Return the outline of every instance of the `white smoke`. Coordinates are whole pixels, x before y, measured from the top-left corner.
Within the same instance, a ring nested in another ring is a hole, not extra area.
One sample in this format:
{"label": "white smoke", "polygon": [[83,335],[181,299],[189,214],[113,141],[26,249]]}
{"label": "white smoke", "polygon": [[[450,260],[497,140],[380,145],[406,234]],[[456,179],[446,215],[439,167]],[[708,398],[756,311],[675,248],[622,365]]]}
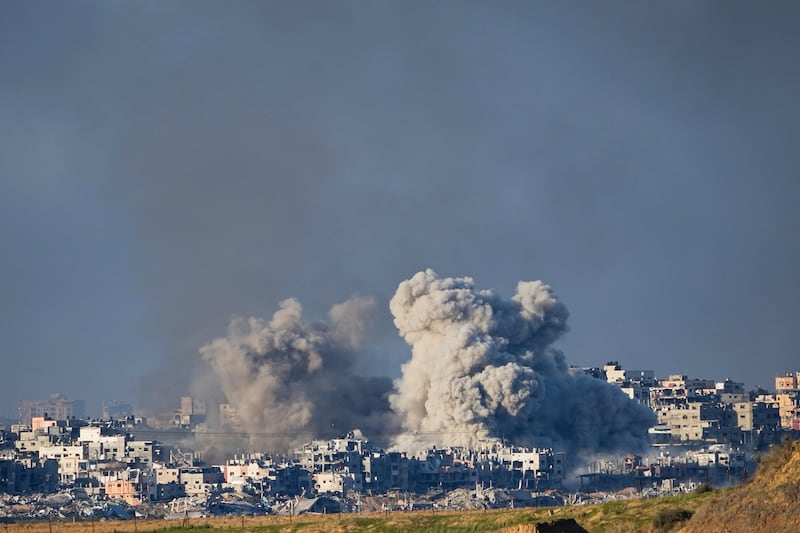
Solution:
{"label": "white smoke", "polygon": [[329,313],[330,323],[305,323],[302,319],[302,307],[296,299],[281,301],[280,308],[269,321],[257,318],[233,318],[227,336],[213,341],[200,349],[203,359],[209,363],[228,403],[235,405],[242,429],[249,435],[251,444],[267,446],[273,450],[287,449],[290,445],[308,438],[332,436],[357,428],[377,432],[387,429],[388,415],[387,394],[391,386],[390,379],[363,377],[354,373],[366,327],[366,318],[375,306],[373,298],[354,298],[334,306]]}
{"label": "white smoke", "polygon": [[654,421],[650,410],[633,402],[616,387],[587,376],[572,377],[568,372],[562,353],[551,346],[567,329],[568,311],[547,285],[539,281],[519,283],[512,299],[504,299],[489,290],[477,290],[471,277],[441,278],[429,269],[400,284],[389,306],[401,336],[412,346],[412,357],[402,368],[402,377],[395,382],[395,390],[389,399],[392,409],[400,416],[405,433],[395,440],[399,448],[413,450],[435,445],[481,446],[491,439],[505,438],[516,445],[553,446],[567,451],[629,449],[642,445],[648,428]]}

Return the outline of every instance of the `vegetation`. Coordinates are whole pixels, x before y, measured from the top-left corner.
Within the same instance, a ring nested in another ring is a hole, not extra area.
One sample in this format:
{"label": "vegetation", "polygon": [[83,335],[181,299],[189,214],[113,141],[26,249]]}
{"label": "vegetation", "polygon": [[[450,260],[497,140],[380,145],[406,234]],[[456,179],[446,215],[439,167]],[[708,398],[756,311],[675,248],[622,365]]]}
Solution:
{"label": "vegetation", "polygon": [[[191,519],[184,524],[183,520],[169,521],[165,520],[97,522],[92,526],[87,523],[53,523],[52,531],[68,533],[154,532],[163,533],[192,533],[198,531],[272,533],[296,532],[305,533],[364,531],[374,533],[412,531],[471,533],[502,531],[510,533],[534,531],[532,525],[555,520],[571,518],[591,533],[610,533],[631,532],[654,533],[666,530],[654,528],[654,519],[662,511],[677,508],[692,511],[701,505],[714,493],[704,493],[663,498],[616,501],[598,505],[475,511],[428,511],[357,514],[305,515],[290,518],[286,516],[236,517]],[[48,522],[9,525],[9,533],[49,533]]]}
{"label": "vegetation", "polygon": [[755,475],[744,484],[725,491],[719,491],[692,517],[681,531],[688,533],[711,531],[779,532],[794,533],[800,531],[800,442],[787,440],[779,446],[774,447],[768,455],[758,458],[759,466]]}
{"label": "vegetation", "polygon": [[696,493],[700,494],[713,491],[713,487],[706,483],[702,483],[704,484],[699,485],[695,490]]}
{"label": "vegetation", "polygon": [[659,531],[672,531],[679,524],[688,520],[693,515],[692,511],[681,508],[670,508],[659,511],[653,519],[653,526]]}

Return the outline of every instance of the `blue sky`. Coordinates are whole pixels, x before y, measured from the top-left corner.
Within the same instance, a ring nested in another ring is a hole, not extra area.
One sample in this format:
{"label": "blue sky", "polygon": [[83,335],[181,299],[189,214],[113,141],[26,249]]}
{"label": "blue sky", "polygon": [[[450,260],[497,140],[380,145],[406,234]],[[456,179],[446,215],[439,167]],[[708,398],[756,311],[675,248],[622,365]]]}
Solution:
{"label": "blue sky", "polygon": [[397,335],[386,305],[399,282],[429,266],[444,276],[472,275],[478,284],[511,295],[518,280],[542,279],[551,285],[570,310],[571,330],[560,344],[572,364],[595,365],[617,358],[624,366],[770,386],[775,373],[800,368],[794,334],[798,320],[798,178],[800,119],[796,2],[688,2],[79,2],[4,2],[0,8],[0,302],[0,415],[15,416],[17,399],[46,397],[54,390],[85,401],[95,415],[103,398],[167,405],[182,394],[201,345],[223,334],[231,315],[270,316],[283,298],[298,297],[310,318],[322,318],[330,306],[354,294],[375,295],[379,303],[368,341],[364,371],[396,377],[410,352]]}

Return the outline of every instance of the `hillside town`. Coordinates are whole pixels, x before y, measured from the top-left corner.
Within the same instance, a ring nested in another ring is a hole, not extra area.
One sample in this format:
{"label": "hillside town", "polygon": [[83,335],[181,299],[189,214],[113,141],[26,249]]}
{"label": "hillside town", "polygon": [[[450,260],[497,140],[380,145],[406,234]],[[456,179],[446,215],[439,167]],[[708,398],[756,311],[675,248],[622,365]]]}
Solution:
{"label": "hillside town", "polygon": [[[742,383],[691,378],[680,374],[657,380],[653,371],[627,370],[614,360],[599,368],[570,368],[571,373],[584,373],[617,386],[633,400],[653,409],[659,423],[649,430],[650,448],[590,462],[552,448],[527,448],[497,439],[476,450],[460,447],[434,448],[415,454],[379,448],[357,429],[333,439],[311,440],[282,455],[263,450],[238,453],[221,461],[205,462],[203,454],[191,448],[193,435],[213,435],[207,424],[207,405],[191,397],[181,397],[179,409],[150,418],[135,415],[132,405],[117,401],[104,403],[101,419],[85,418],[83,402],[55,394],[45,401],[19,401],[19,420],[0,429],[0,517],[84,517],[97,513],[120,518],[142,515],[159,516],[325,512],[353,512],[364,510],[471,508],[585,503],[623,495],[651,496],[691,490],[701,484],[724,485],[743,480],[755,470],[754,456],[785,437],[797,439],[800,432],[800,371],[776,377],[774,391],[746,391]],[[218,405],[222,433],[242,430],[234,404]]]}

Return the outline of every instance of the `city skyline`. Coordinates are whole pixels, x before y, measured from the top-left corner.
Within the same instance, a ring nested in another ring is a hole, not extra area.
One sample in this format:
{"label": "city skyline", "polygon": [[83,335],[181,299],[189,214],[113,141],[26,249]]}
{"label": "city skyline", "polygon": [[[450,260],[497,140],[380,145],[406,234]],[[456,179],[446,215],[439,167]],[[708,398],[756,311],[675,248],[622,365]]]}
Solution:
{"label": "city skyline", "polygon": [[798,370],[793,331],[798,319],[797,181],[800,77],[794,65],[800,46],[793,22],[799,8],[794,3],[677,2],[666,5],[442,2],[438,3],[160,3],[142,4],[7,2],[0,17],[0,160],[0,336],[3,342],[0,415],[14,417],[18,400],[46,398],[54,391],[85,402],[89,413],[107,399],[163,407],[189,387],[205,363],[199,349],[224,335],[232,316],[269,318],[286,298],[298,298],[309,321],[324,320],[330,307],[355,295],[375,298],[359,365],[363,375],[397,379],[412,353],[394,325],[388,302],[401,282],[429,267],[446,277],[472,276],[482,286],[510,298],[518,281],[543,280],[569,309],[569,331],[555,345],[574,366],[598,366],[611,359],[636,368],[770,386],[776,374]]}

